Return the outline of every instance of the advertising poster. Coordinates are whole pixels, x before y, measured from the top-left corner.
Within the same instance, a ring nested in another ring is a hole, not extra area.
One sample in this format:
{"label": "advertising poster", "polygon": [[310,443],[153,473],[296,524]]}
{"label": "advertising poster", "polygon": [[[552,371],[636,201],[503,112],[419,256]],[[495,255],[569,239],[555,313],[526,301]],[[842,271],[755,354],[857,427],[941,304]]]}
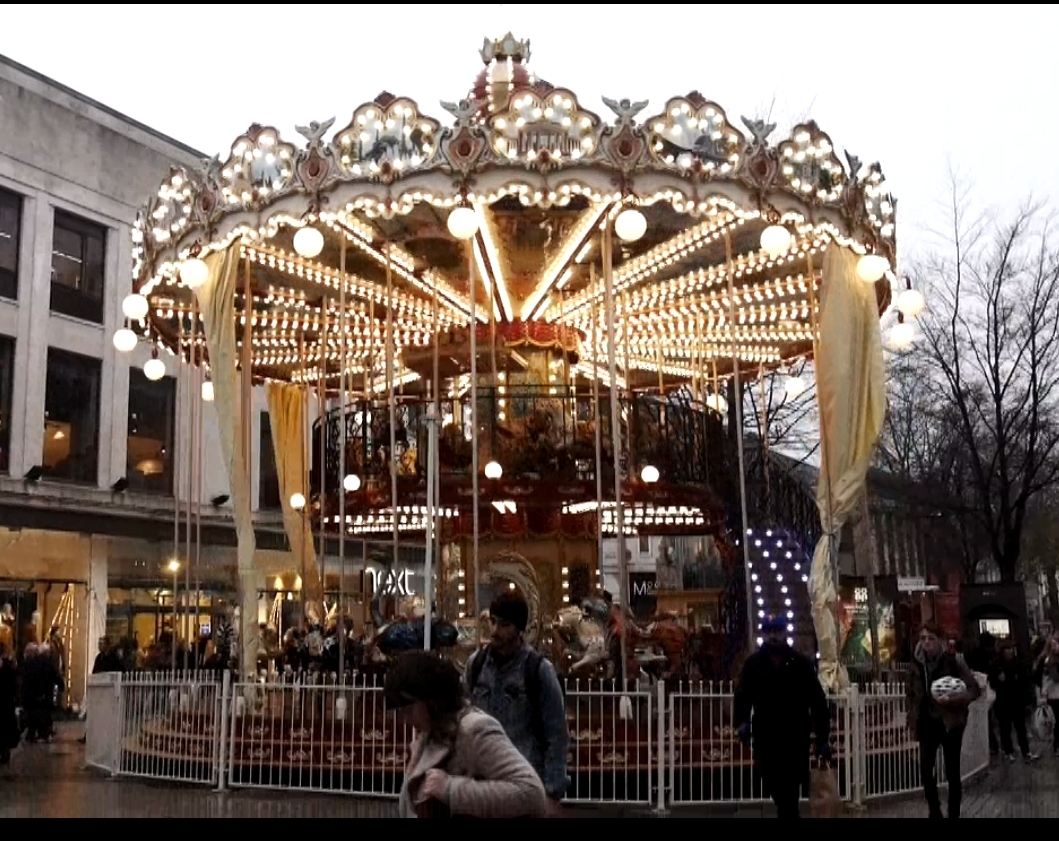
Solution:
{"label": "advertising poster", "polygon": [[[847,579],[840,588],[839,618],[840,632],[840,656],[843,663],[851,667],[872,667],[872,655],[871,625],[869,615],[868,590],[862,579]],[[897,655],[897,639],[893,597],[885,589],[877,587],[876,617],[878,632],[880,664],[885,667],[895,660]]]}

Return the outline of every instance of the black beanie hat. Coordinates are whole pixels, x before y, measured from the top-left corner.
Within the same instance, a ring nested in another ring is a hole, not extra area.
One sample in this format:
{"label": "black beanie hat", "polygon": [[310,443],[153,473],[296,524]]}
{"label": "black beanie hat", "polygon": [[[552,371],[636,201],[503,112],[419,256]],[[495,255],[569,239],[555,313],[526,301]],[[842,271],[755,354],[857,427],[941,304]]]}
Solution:
{"label": "black beanie hat", "polygon": [[520,595],[514,592],[504,592],[497,596],[490,605],[489,612],[491,617],[511,623],[521,632],[525,632],[529,622],[529,608],[525,599]]}

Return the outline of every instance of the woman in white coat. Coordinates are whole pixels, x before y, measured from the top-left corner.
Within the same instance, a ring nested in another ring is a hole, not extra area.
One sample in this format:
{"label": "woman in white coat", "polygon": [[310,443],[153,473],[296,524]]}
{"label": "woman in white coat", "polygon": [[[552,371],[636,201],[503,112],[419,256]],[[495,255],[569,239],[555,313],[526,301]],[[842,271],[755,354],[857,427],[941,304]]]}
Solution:
{"label": "woman in white coat", "polygon": [[465,699],[460,675],[454,665],[427,652],[410,652],[402,656],[386,676],[384,699],[416,731],[400,794],[399,813],[401,817],[455,817],[502,818],[545,817],[546,795],[538,775],[508,738],[498,721],[470,706]]}

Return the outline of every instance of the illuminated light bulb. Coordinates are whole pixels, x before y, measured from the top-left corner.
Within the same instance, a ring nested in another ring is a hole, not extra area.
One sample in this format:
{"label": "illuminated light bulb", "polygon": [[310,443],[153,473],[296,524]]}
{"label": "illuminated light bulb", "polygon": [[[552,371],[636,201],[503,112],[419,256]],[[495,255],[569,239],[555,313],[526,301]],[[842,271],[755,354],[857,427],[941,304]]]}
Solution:
{"label": "illuminated light bulb", "polygon": [[113,340],[113,344],[116,350],[122,353],[127,353],[132,351],[138,344],[138,339],[135,333],[131,329],[125,328],[121,328],[114,333]]}
{"label": "illuminated light bulb", "polygon": [[647,227],[646,219],[640,211],[634,208],[630,208],[621,212],[615,220],[614,225],[614,231],[622,241],[631,243],[637,241],[646,233]]}
{"label": "illuminated light bulb", "polygon": [[859,279],[867,283],[875,283],[881,279],[890,268],[890,264],[887,258],[876,254],[868,254],[861,257],[858,262],[856,271]]}
{"label": "illuminated light bulb", "polygon": [[201,397],[204,402],[213,402],[215,397],[214,392],[214,387],[212,381],[207,379],[202,383],[201,390]]}
{"label": "illuminated light bulb", "polygon": [[914,330],[912,324],[908,322],[900,322],[891,328],[889,335],[887,344],[890,349],[896,351],[903,351],[908,349],[912,345],[914,338]]}
{"label": "illuminated light bulb", "polygon": [[641,478],[644,483],[651,484],[658,482],[660,477],[659,469],[651,465],[646,465],[641,472]]}
{"label": "illuminated light bulb", "polygon": [[759,637],[756,641],[758,646],[764,645],[763,644],[763,638]]}
{"label": "illuminated light bulb", "polygon": [[501,465],[495,461],[491,461],[485,466],[484,473],[487,479],[493,480],[497,480],[501,478],[503,471]]}
{"label": "illuminated light bulb", "polygon": [[905,289],[898,297],[896,305],[899,311],[906,317],[915,317],[922,313],[926,306],[925,298],[922,293],[915,289]]}
{"label": "illuminated light bulb", "polygon": [[165,363],[155,355],[145,363],[143,370],[144,374],[149,381],[157,381],[162,379],[166,373]]}
{"label": "illuminated light bulb", "polygon": [[305,496],[300,493],[294,493],[290,499],[290,505],[293,510],[298,511],[304,509],[306,502]]}
{"label": "illuminated light bulb", "polygon": [[208,267],[204,261],[198,258],[192,258],[187,260],[181,265],[179,274],[182,282],[190,289],[195,289],[202,285],[208,278],[209,272]]}
{"label": "illuminated light bulb", "polygon": [[349,474],[343,478],[343,486],[346,491],[351,492],[356,492],[361,486],[361,481],[359,476],[355,474]]}
{"label": "illuminated light bulb", "polygon": [[806,388],[806,383],[800,376],[792,376],[787,378],[785,385],[785,392],[788,398],[795,399],[805,392]]}
{"label": "illuminated light bulb", "polygon": [[794,645],[794,641],[792,638],[788,638],[787,640],[787,644],[790,646],[792,646]]}
{"label": "illuminated light bulb", "polygon": [[774,259],[789,249],[792,242],[792,237],[789,231],[782,225],[770,225],[763,230],[760,239],[761,248],[767,253],[769,257]]}
{"label": "illuminated light bulb", "polygon": [[311,227],[303,227],[296,232],[293,241],[295,251],[304,258],[309,259],[317,257],[323,249],[324,243],[324,238],[321,232],[315,228]]}
{"label": "illuminated light bulb", "polygon": [[126,296],[122,303],[122,310],[125,317],[131,320],[136,321],[144,319],[148,313],[149,307],[147,298],[137,292]]}
{"label": "illuminated light bulb", "polygon": [[450,212],[447,222],[447,227],[452,236],[461,240],[469,240],[475,236],[479,228],[479,223],[477,215],[473,209],[468,207],[456,207]]}

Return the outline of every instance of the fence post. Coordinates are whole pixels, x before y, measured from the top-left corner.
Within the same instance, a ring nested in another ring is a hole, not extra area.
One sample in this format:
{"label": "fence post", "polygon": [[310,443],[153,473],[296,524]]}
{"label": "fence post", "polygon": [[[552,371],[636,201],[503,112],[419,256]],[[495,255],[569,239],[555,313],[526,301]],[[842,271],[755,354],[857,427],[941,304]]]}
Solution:
{"label": "fence post", "polygon": [[861,695],[859,687],[855,684],[850,687],[849,695],[850,729],[848,737],[851,741],[849,752],[851,763],[851,790],[853,806],[863,808],[864,800],[866,764],[864,732],[864,700]]}
{"label": "fence post", "polygon": [[656,812],[659,816],[667,813],[666,804],[666,710],[665,703],[666,695],[664,682],[660,681],[656,686],[657,756],[657,789]]}
{"label": "fence post", "polygon": [[125,673],[119,672],[113,684],[116,698],[117,719],[115,749],[112,759],[111,778],[117,778],[120,772],[125,734],[125,706],[123,686],[126,679]]}
{"label": "fence post", "polygon": [[215,753],[217,760],[217,792],[226,792],[226,783],[229,713],[232,706],[231,699],[231,673],[225,670],[222,677],[221,695],[218,713],[219,725],[215,730],[218,734],[218,744]]}

